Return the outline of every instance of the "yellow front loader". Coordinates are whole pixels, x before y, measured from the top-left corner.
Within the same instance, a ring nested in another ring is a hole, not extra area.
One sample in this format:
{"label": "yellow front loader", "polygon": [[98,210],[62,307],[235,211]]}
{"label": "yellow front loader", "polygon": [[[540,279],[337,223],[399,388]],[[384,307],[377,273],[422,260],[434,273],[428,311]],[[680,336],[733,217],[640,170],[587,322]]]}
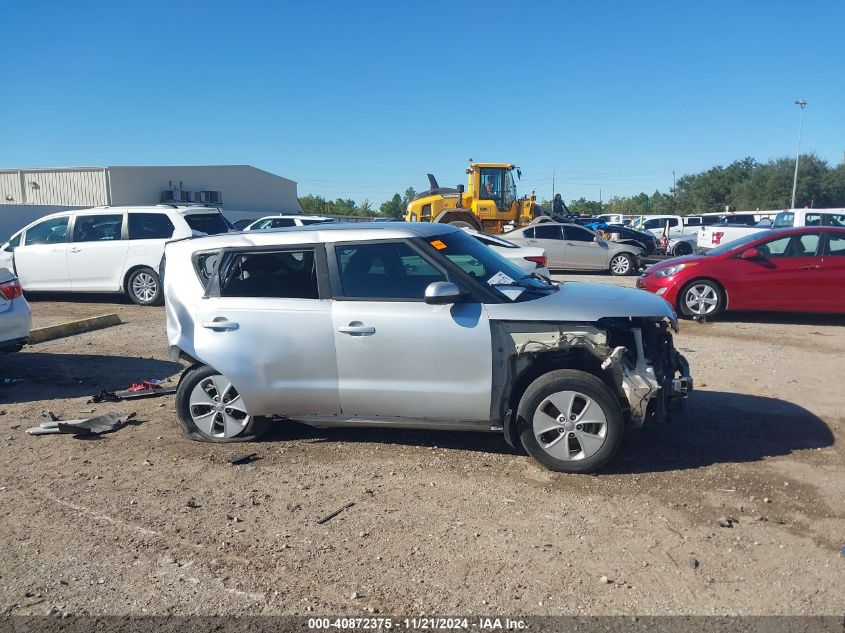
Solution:
{"label": "yellow front loader", "polygon": [[488,233],[503,233],[505,225],[511,225],[515,228],[526,224],[535,218],[536,200],[534,193],[521,199],[517,195],[514,173],[520,178],[521,173],[516,165],[504,163],[477,163],[470,161],[466,189],[461,185],[454,189],[440,187],[432,174],[428,174],[430,189],[417,195],[408,205],[404,218],[407,221],[446,223],[458,226],[466,226]]}

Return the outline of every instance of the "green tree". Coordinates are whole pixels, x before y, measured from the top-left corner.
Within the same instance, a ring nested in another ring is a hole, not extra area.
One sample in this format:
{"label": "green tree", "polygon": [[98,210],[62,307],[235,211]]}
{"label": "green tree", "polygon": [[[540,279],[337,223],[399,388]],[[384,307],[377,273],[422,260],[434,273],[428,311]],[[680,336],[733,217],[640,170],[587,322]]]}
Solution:
{"label": "green tree", "polygon": [[388,217],[400,218],[403,217],[405,209],[402,198],[399,193],[396,193],[390,200],[385,202],[380,206],[379,211],[380,215]]}

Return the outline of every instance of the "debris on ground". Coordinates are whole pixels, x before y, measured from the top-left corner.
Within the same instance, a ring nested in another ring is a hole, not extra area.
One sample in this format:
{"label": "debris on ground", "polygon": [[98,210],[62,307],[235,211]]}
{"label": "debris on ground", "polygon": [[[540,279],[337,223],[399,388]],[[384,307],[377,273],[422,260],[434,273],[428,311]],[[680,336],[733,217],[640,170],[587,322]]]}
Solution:
{"label": "debris on ground", "polygon": [[606,576],[601,576],[599,580],[600,583],[603,584],[611,584],[612,581]]}
{"label": "debris on ground", "polygon": [[727,528],[732,528],[735,524],[739,522],[737,518],[724,516],[716,520],[720,527]]}
{"label": "debris on ground", "polygon": [[146,379],[133,384],[125,390],[109,391],[104,389],[93,395],[87,402],[89,403],[112,402],[116,402],[127,399],[136,399],[150,397],[155,397],[173,394],[177,391],[177,387],[163,387],[162,381],[154,379]]}
{"label": "debris on ground", "polygon": [[688,560],[688,565],[691,569],[695,570],[696,569],[700,566],[700,564],[699,560],[694,557],[690,557]]}
{"label": "debris on ground", "polygon": [[78,437],[96,435],[117,430],[135,416],[135,412],[125,414],[109,413],[89,418],[66,420],[61,420],[51,412],[42,413],[39,426],[29,428],[25,432],[31,435],[63,434],[72,434]]}
{"label": "debris on ground", "polygon": [[246,464],[261,458],[257,453],[251,453],[249,454],[241,455],[232,457],[228,460],[231,465],[237,465]]}
{"label": "debris on ground", "polygon": [[349,502],[343,506],[319,519],[315,522],[318,524],[323,524],[327,522],[342,512],[346,509],[350,508],[356,504],[353,502]]}

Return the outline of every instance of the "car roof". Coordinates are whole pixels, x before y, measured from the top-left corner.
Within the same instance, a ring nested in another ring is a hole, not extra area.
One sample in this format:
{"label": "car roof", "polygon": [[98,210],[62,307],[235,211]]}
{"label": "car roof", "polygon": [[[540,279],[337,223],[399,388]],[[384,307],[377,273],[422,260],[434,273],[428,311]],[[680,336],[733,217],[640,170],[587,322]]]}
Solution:
{"label": "car roof", "polygon": [[315,215],[307,214],[274,214],[263,216],[255,221],[259,221],[267,219],[309,219],[322,220],[333,219],[326,216]]}
{"label": "car roof", "polygon": [[294,227],[274,228],[258,231],[245,231],[191,238],[191,242],[197,249],[234,247],[241,246],[268,246],[289,244],[400,239],[405,239],[417,237],[427,238],[448,233],[458,233],[460,229],[449,225],[433,223],[386,222],[382,223],[363,222],[361,223],[335,223],[317,224]]}

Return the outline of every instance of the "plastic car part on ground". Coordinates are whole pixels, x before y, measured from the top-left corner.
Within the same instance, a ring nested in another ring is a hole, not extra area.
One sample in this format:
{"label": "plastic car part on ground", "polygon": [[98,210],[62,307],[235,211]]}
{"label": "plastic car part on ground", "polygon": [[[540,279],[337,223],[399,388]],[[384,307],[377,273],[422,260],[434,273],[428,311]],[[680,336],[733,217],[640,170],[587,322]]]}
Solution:
{"label": "plastic car part on ground", "polygon": [[127,399],[135,399],[174,394],[178,388],[174,387],[163,387],[161,380],[151,379],[146,379],[137,383],[133,383],[130,387],[124,390],[110,391],[104,389],[91,396],[87,403],[118,402]]}
{"label": "plastic car part on ground", "polygon": [[42,414],[39,426],[29,428],[25,431],[31,435],[42,435],[64,433],[79,436],[96,435],[114,431],[119,429],[135,416],[134,412],[122,414],[112,412],[89,418],[66,420],[61,420],[51,412]]}

